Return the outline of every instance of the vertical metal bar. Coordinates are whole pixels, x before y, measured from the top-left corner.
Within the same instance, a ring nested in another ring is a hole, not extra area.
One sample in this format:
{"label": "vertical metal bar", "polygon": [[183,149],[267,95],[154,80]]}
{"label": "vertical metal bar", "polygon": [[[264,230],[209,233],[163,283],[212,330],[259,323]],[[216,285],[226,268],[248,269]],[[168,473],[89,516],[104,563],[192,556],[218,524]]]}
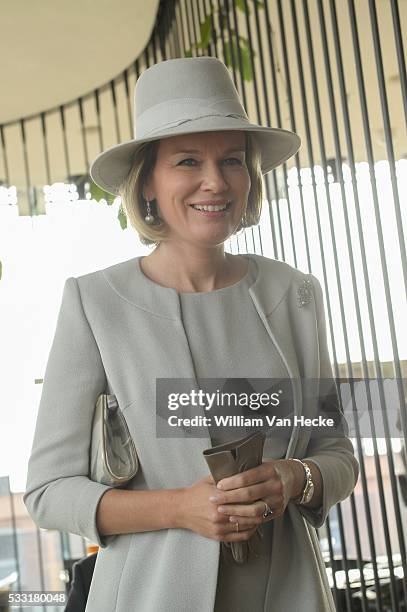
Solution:
{"label": "vertical metal bar", "polygon": [[186,44],[184,33],[184,30],[182,18],[181,3],[179,0],[176,5],[176,17],[177,29],[179,33],[181,39],[180,50],[180,57],[184,57],[187,49]]}
{"label": "vertical metal bar", "polygon": [[[198,22],[201,26],[204,21],[205,20],[202,20],[200,7],[199,2],[199,0],[195,0],[195,7],[197,15]],[[208,47],[205,49],[205,53],[207,51]]]}
{"label": "vertical metal bar", "polygon": [[209,12],[211,11],[210,6],[208,11],[206,0],[202,0],[202,4],[203,6],[202,10],[203,14],[203,20],[205,21],[208,17],[209,14],[210,16],[211,30],[211,34],[207,48],[207,54],[212,57],[216,57],[217,53],[216,48],[216,32],[214,26],[214,22],[213,15]]}
{"label": "vertical metal bar", "polygon": [[359,532],[359,522],[356,507],[354,493],[350,497],[351,510],[352,516],[352,520],[355,533],[356,552],[361,583],[361,595],[362,593],[361,603],[363,612],[368,612],[368,604],[366,592],[366,585],[363,568],[363,562],[364,564],[362,553],[361,542]]}
{"label": "vertical metal bar", "polygon": [[[360,480],[362,487],[362,492],[364,503],[370,551],[373,570],[376,599],[376,608],[378,612],[382,612],[382,595],[378,569],[376,548],[375,544],[372,520],[372,514],[369,495],[367,478],[360,433],[358,420],[356,417],[355,424],[357,425],[356,438],[358,450],[358,454],[360,469]],[[356,515],[354,497],[352,492],[351,499],[353,517]],[[351,384],[352,394],[352,404],[355,411],[354,389]],[[366,356],[364,352],[362,363],[366,364]],[[371,399],[369,394],[369,411],[371,408]],[[364,582],[364,574],[363,576],[363,584]],[[365,375],[365,380],[368,378]]]}
{"label": "vertical metal bar", "polygon": [[[191,42],[191,48],[192,50],[192,45],[196,43],[198,41],[195,24],[194,21],[193,16],[192,14],[192,18],[189,10],[190,2],[186,1],[185,5],[186,11],[186,16],[188,31],[189,38]],[[195,48],[195,53],[198,57],[199,55],[199,49]],[[191,33],[193,30],[194,42],[192,42],[192,35]],[[191,24],[192,22],[192,26],[191,28]]]}
{"label": "vertical metal bar", "polygon": [[161,55],[162,60],[166,59],[165,45],[162,40],[157,28],[154,28],[153,34],[151,38],[150,43],[145,49],[144,54],[145,68],[147,68],[149,64],[149,49],[152,50],[153,56],[153,64],[157,63],[157,59],[158,55],[157,50],[157,46],[159,47]]}
{"label": "vertical metal bar", "polygon": [[71,174],[68,147],[67,140],[65,120],[64,111],[64,106],[61,105],[59,108],[60,112],[60,116],[63,138],[64,150],[66,169],[67,172],[66,177],[67,179]]}
{"label": "vertical metal bar", "polygon": [[82,142],[83,146],[85,162],[86,166],[86,173],[88,173],[89,169],[89,158],[86,138],[85,125],[84,121],[83,102],[82,97],[80,97],[77,102],[78,102],[79,113],[80,117],[81,131]]}
{"label": "vertical metal bar", "polygon": [[36,203],[32,196],[28,157],[26,141],[25,124],[24,118],[20,120],[20,127],[22,143],[23,154],[24,164],[24,168],[26,184],[27,195],[27,199],[29,207],[30,217],[38,214]]}
{"label": "vertical metal bar", "polygon": [[46,121],[46,116],[44,112],[41,115],[41,124],[43,141],[45,161],[46,175],[48,185],[52,184],[51,183],[51,176],[49,158],[48,144],[47,140]]}
{"label": "vertical metal bar", "polygon": [[[42,547],[41,534],[39,529],[36,525],[37,546],[39,562],[40,582],[40,590],[45,590],[45,580],[44,563]],[[44,605],[42,610],[46,610]]]}
{"label": "vertical metal bar", "polygon": [[[238,21],[236,11],[235,3],[231,2],[234,25],[235,39],[235,43],[237,51],[237,56],[239,67],[239,72],[241,87],[241,94],[244,107],[248,110],[247,100],[244,77],[244,72],[243,63],[241,55],[240,42],[239,44],[240,39]],[[225,5],[227,13],[226,16],[230,40],[231,42],[231,48],[233,48],[233,33],[231,28],[229,12],[228,0],[226,0]],[[248,251],[247,238],[247,230],[244,230],[245,249]],[[250,227],[252,239],[254,244],[254,234],[253,227]],[[254,65],[253,67],[253,74],[254,72]],[[231,62],[234,62],[233,58]],[[235,83],[237,85],[236,80]]]}
{"label": "vertical metal bar", "polygon": [[[151,64],[150,63],[149,50],[147,46],[144,53],[145,64],[144,67],[145,69],[149,68]],[[164,56],[164,60],[166,57],[167,56]],[[164,52],[165,54],[165,49]]]}
{"label": "vertical metal bar", "polygon": [[[273,196],[270,188],[271,176],[273,181],[273,191],[280,231],[280,242],[283,260],[284,258],[284,249],[282,240],[281,221],[279,206],[279,193],[277,181],[277,173],[274,169],[272,172],[266,175],[265,180],[269,217],[273,243],[274,258],[278,259],[278,248],[276,236],[273,209]],[[260,26],[259,11],[256,1],[254,4],[254,13],[256,24],[256,30],[260,48],[261,73],[263,86],[263,93],[265,100],[267,123],[271,128],[271,124],[270,106],[268,98],[268,92],[266,72],[264,61],[262,37]],[[268,35],[267,39],[271,66],[274,97],[276,93],[275,70],[273,49],[271,41],[271,33],[270,20],[268,12],[267,2],[265,2],[266,22]],[[284,179],[284,184],[288,206],[291,206],[288,188],[287,165],[285,162],[282,167]],[[281,125],[280,107],[278,98],[275,98],[276,108],[277,125]]]}
{"label": "vertical metal bar", "polygon": [[[208,15],[205,0],[202,0],[203,4],[202,13],[202,17],[201,15],[200,4],[200,0],[196,0],[199,20],[199,23],[204,23],[208,17]],[[212,52],[213,40],[212,33],[213,35],[212,21],[212,17],[210,17],[211,25],[211,35],[207,46],[205,50],[205,54],[210,57],[216,54]],[[216,52],[216,46],[215,49]]]}
{"label": "vertical metal bar", "polygon": [[[299,80],[302,104],[302,108],[305,130],[305,139],[307,146],[307,150],[311,173],[311,180],[315,204],[315,208],[320,236],[320,242],[321,258],[324,263],[325,260],[322,237],[320,230],[320,221],[318,201],[318,195],[316,189],[315,169],[314,168],[315,164],[310,125],[308,109],[308,103],[305,85],[304,74],[304,70],[300,45],[299,33],[297,15],[294,0],[290,1],[295,48],[297,58],[298,76]],[[306,243],[307,260],[308,268],[311,272],[311,262],[305,213],[303,200],[301,198],[302,209],[302,213]],[[333,244],[333,250],[336,258],[337,256],[337,251],[334,231],[330,233]],[[328,196],[329,209],[332,207]],[[288,74],[288,82],[290,82],[290,78]],[[284,53],[285,61],[286,57]]]}
{"label": "vertical metal bar", "polygon": [[182,46],[183,50],[182,54],[183,58],[191,48],[191,44],[187,42],[186,36],[187,32],[185,26],[184,28],[185,18],[183,8],[183,0],[179,0],[177,4],[178,10],[178,25],[180,32],[182,42]]}
{"label": "vertical metal bar", "polygon": [[157,37],[159,39],[159,43],[158,47],[160,51],[162,59],[167,59],[167,55],[165,45],[165,33],[163,36],[162,43],[160,40],[160,36],[158,30],[158,28],[154,28],[153,33],[148,46],[152,48],[153,54],[153,62],[155,65],[158,61]]}
{"label": "vertical metal bar", "polygon": [[[227,24],[231,50],[236,50],[236,60],[233,54],[231,52],[232,61],[237,68],[240,85],[240,90],[242,93],[244,106],[247,108],[247,102],[246,98],[243,68],[240,45],[240,39],[235,4],[232,0],[230,3],[232,8],[232,12],[234,24],[234,29],[232,29],[230,14],[229,0],[224,0],[225,3]],[[237,88],[238,86],[237,79],[235,82]]]}
{"label": "vertical metal bar", "polygon": [[399,9],[397,0],[390,0],[395,40],[396,50],[399,69],[399,73],[402,97],[404,109],[405,121],[407,125],[407,71],[406,67],[405,54],[401,29]]}
{"label": "vertical metal bar", "polygon": [[[270,106],[266,74],[264,57],[263,44],[260,26],[258,8],[257,3],[254,3],[254,9],[256,33],[259,49],[259,55],[261,75],[260,80],[262,84],[267,126],[271,126]],[[272,196],[269,181],[264,179],[263,180],[266,191],[266,196],[268,203],[268,208],[271,232],[272,236],[273,251],[274,257],[277,257],[277,245],[273,214],[272,211]],[[278,190],[276,176],[276,172],[273,170],[272,175],[274,183],[274,193],[278,207]],[[284,164],[285,179],[286,181],[286,167]],[[261,232],[259,232],[260,238],[261,240]],[[289,202],[289,197],[287,199]]]}
{"label": "vertical metal bar", "polygon": [[19,554],[17,532],[16,515],[15,511],[14,500],[13,494],[10,487],[10,481],[7,475],[7,486],[10,505],[10,510],[12,530],[13,543],[17,575],[17,590],[21,590],[21,570]]}
{"label": "vertical metal bar", "polygon": [[228,46],[229,50],[234,83],[237,84],[237,80],[236,71],[235,67],[236,65],[235,55],[232,43],[233,39],[231,31],[229,16],[229,10],[227,0],[224,0],[222,4],[219,0],[217,0],[219,16],[220,20],[220,28],[223,33],[225,21],[227,26],[228,34],[228,39],[227,43],[225,42],[224,49],[225,59],[227,54],[226,47],[226,43]]}
{"label": "vertical metal bar", "polygon": [[339,603],[340,605],[339,599],[340,593],[338,589],[336,573],[335,561],[335,557],[332,544],[333,538],[331,531],[329,514],[328,514],[325,525],[326,527],[328,544],[332,575],[333,585],[333,595],[336,609],[340,610]]}
{"label": "vertical metal bar", "polygon": [[133,124],[131,106],[131,102],[129,86],[128,75],[128,69],[125,69],[123,73],[123,80],[125,89],[126,101],[126,102],[128,117],[129,135],[129,139],[133,139]]}
{"label": "vertical metal bar", "polygon": [[179,33],[179,25],[177,16],[178,6],[178,2],[176,2],[174,9],[173,27],[174,39],[175,53],[175,57],[179,58],[183,56],[183,51],[181,51],[181,47]]}
{"label": "vertical metal bar", "polygon": [[[224,35],[224,28],[223,30],[224,19],[223,15],[219,8],[219,0],[218,1],[218,26],[220,34],[220,38],[222,47],[222,55],[223,61],[225,61],[226,55],[226,45]],[[210,0],[210,3],[212,14],[214,14],[214,11],[213,0]]]}
{"label": "vertical metal bar", "polygon": [[[277,0],[277,4],[279,25],[282,43],[284,67],[287,84],[287,92],[290,116],[290,122],[292,131],[296,132],[297,131],[292,89],[290,71],[286,49],[287,49],[287,44],[281,0]],[[304,209],[304,201],[301,176],[299,152],[295,153],[295,164],[297,171],[299,192],[303,218],[305,218]],[[291,214],[289,208],[290,231],[293,242],[294,266],[297,267],[297,259],[295,245]],[[307,238],[305,233],[305,241],[308,250]]]}
{"label": "vertical metal bar", "polygon": [[[282,127],[282,120],[280,108],[279,93],[277,85],[276,63],[272,40],[273,30],[271,24],[268,6],[268,2],[264,2],[264,6],[266,21],[266,26],[268,50],[270,61],[272,88],[273,87],[272,93],[276,115],[276,127]],[[271,174],[273,179],[273,187],[275,198],[275,205],[279,230],[280,248],[280,255],[279,255],[276,241],[275,257],[285,260],[285,256],[283,238],[281,218],[279,204],[279,190],[277,178],[277,170],[273,170]],[[283,183],[288,206],[291,207],[288,185],[287,165],[284,162],[282,169],[284,179]],[[256,2],[254,8],[256,23],[256,27],[259,39],[261,39],[259,14]],[[273,202],[271,197],[269,203],[270,222],[274,232]],[[266,175],[266,185],[269,185],[270,175]],[[268,80],[265,73],[262,80],[266,83]]]}
{"label": "vertical metal bar", "polygon": [[[258,86],[257,81],[256,69],[254,61],[254,55],[252,52],[250,56],[252,75],[253,73],[253,84],[256,109],[257,121],[260,125],[262,123],[261,112],[259,101],[259,90]],[[249,48],[254,50],[253,40],[248,12],[249,10],[247,0],[244,1],[246,28],[248,39],[248,44]],[[260,228],[257,224],[256,228],[256,232],[260,240],[260,254],[263,254]],[[237,16],[234,7],[234,16],[236,24],[236,31],[238,35],[237,22]],[[253,244],[255,244],[254,235],[254,229],[255,228],[251,227],[251,232],[252,236]]]}
{"label": "vertical metal bar", "polygon": [[171,58],[175,58],[176,56],[176,52],[174,42],[173,20],[173,16],[171,11],[171,15],[167,14],[166,20],[168,25],[168,29],[166,28],[167,37],[169,45],[170,52],[170,56]]}
{"label": "vertical metal bar", "polygon": [[120,130],[118,114],[117,107],[117,102],[115,85],[115,81],[113,79],[111,82],[110,80],[110,85],[114,115],[115,124],[116,136],[116,142],[119,143],[121,142]]}
{"label": "vertical metal bar", "polygon": [[377,12],[374,0],[368,0],[374,50],[377,76],[379,85],[379,91],[382,113],[387,155],[389,165],[395,212],[403,274],[405,291],[407,291],[407,260],[405,244],[405,239],[401,214],[400,204],[395,165],[395,159],[390,122],[390,118],[385,81],[382,57],[381,45],[378,26]]}
{"label": "vertical metal bar", "polygon": [[103,137],[101,121],[100,108],[99,90],[97,88],[94,92],[95,106],[97,117],[97,122],[99,141],[99,149],[101,152],[104,148],[103,143]]}
{"label": "vertical metal bar", "polygon": [[134,63],[134,68],[136,79],[137,81],[139,77],[141,72],[140,69],[139,64],[139,60],[136,60]]}
{"label": "vertical metal bar", "polygon": [[0,138],[2,150],[2,155],[4,162],[4,167],[5,179],[7,186],[10,186],[10,180],[8,163],[7,156],[7,150],[5,137],[4,133],[4,129],[3,125],[0,125]]}
{"label": "vertical metal bar", "polygon": [[162,19],[162,23],[163,41],[166,46],[167,50],[167,58],[170,59],[174,57],[173,49],[172,45],[171,36],[171,24],[170,7],[170,3],[165,3],[163,11]]}
{"label": "vertical metal bar", "polygon": [[349,567],[347,554],[345,534],[344,531],[342,513],[341,509],[341,505],[339,502],[336,506],[338,521],[338,526],[340,535],[340,539],[342,558],[342,565],[345,571],[345,579],[347,588],[345,590],[345,596],[347,611],[352,612],[351,591],[349,576]]}

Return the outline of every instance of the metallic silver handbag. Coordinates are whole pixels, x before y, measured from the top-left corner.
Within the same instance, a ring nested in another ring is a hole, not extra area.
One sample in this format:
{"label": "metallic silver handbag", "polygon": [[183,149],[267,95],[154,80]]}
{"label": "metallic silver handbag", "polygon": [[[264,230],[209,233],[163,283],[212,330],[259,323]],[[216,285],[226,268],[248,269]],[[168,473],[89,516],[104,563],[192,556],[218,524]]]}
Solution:
{"label": "metallic silver handbag", "polygon": [[111,394],[100,394],[96,403],[92,427],[91,449],[90,456],[90,479],[103,484],[115,487],[125,485],[137,474],[139,463],[135,445],[128,428],[125,418],[118,404],[116,396]]}

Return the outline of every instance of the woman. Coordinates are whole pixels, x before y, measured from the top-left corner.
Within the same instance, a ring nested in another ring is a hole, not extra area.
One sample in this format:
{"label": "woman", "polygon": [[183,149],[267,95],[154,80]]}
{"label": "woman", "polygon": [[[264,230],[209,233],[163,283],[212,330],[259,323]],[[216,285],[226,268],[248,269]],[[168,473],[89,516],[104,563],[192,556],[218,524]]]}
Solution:
{"label": "woman", "polygon": [[[291,378],[295,415],[315,416],[318,406],[303,394],[300,380],[332,377],[327,346],[321,287],[317,279],[286,264],[257,255],[234,256],[224,251],[224,242],[239,229],[257,224],[260,216],[262,175],[295,154],[301,141],[294,133],[250,124],[225,65],[213,57],[165,60],[143,72],[136,85],[136,137],[99,155],[90,169],[95,182],[111,193],[121,194],[128,216],[145,244],[157,244],[153,253],[66,281],[57,327],[46,370],[24,500],[31,515],[39,526],[80,534],[98,543],[100,548],[86,608],[86,612],[154,612],[269,611],[273,610],[317,612],[335,610],[314,527],[322,526],[332,505],[350,495],[358,478],[358,466],[350,440],[345,436],[317,438],[293,425],[289,438],[266,438],[262,465],[214,484],[201,451],[231,437],[208,428],[202,437],[156,437],[155,379],[193,379],[202,386],[203,378]],[[123,410],[138,451],[141,469],[125,490],[116,490],[88,479],[88,454],[94,403],[101,392],[114,392]],[[260,553],[241,565],[226,562],[220,554],[221,542],[247,542],[260,526],[263,531]]]}

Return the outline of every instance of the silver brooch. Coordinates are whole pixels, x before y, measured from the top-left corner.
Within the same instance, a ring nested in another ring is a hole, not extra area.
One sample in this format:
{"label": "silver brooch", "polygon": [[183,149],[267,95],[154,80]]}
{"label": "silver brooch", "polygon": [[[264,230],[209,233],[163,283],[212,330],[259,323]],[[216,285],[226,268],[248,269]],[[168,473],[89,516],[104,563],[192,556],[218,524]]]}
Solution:
{"label": "silver brooch", "polygon": [[298,307],[302,307],[310,302],[312,298],[312,284],[310,280],[304,280],[300,286],[297,291]]}

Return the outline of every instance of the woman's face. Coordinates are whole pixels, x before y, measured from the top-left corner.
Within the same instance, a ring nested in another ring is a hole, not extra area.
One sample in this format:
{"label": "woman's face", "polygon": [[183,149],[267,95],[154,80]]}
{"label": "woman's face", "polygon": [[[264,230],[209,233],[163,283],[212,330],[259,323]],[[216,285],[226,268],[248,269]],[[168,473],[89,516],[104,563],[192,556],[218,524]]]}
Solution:
{"label": "woman's face", "polygon": [[[149,200],[157,199],[159,217],[164,220],[168,226],[170,239],[208,246],[219,245],[229,238],[237,228],[246,209],[251,182],[245,159],[245,134],[241,132],[227,132],[207,132],[173,137],[160,141],[154,170],[144,188],[144,195]],[[218,207],[227,203],[227,210],[207,212],[194,209],[192,204]]]}

